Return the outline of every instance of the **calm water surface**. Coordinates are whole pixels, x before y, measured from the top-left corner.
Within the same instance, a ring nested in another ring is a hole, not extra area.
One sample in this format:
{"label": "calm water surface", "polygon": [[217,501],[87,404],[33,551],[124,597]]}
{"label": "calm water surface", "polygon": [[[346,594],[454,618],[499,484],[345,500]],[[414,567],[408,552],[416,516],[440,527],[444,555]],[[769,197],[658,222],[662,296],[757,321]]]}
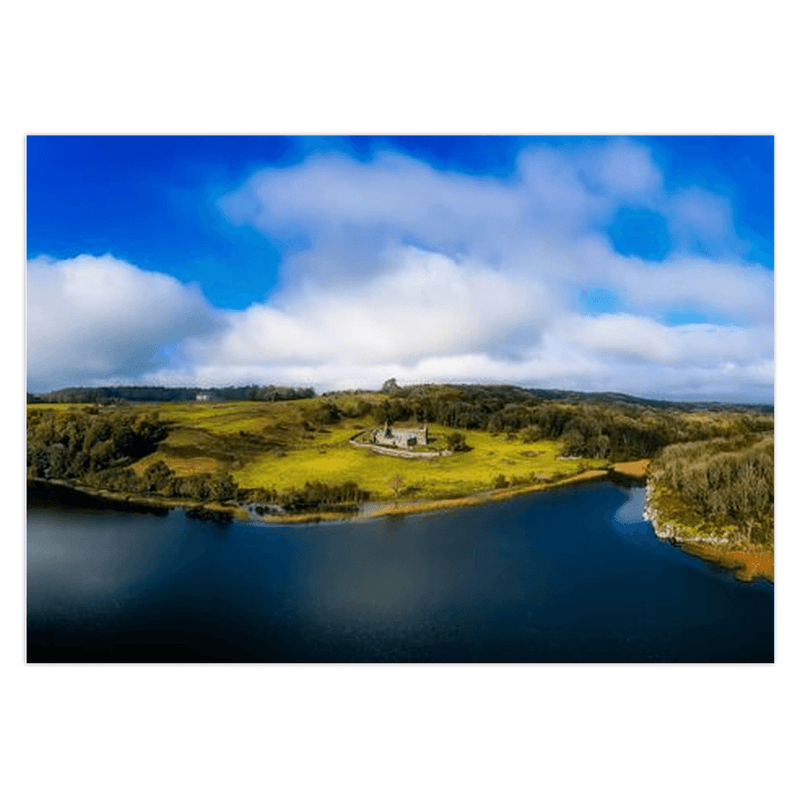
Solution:
{"label": "calm water surface", "polygon": [[645,491],[598,483],[522,497],[505,503],[405,518],[304,526],[224,525],[187,519],[179,510],[162,517],[30,502],[28,513],[28,661],[63,662],[772,662],[774,588],[762,580],[749,586],[657,539],[641,515]]}

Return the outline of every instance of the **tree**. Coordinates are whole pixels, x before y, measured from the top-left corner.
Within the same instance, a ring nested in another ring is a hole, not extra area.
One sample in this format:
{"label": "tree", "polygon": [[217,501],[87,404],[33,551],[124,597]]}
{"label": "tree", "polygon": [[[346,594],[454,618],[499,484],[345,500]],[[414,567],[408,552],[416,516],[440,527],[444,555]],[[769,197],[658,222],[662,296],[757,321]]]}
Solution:
{"label": "tree", "polygon": [[396,498],[398,494],[400,489],[403,485],[403,479],[400,475],[396,475],[388,479],[387,483],[388,487],[394,491]]}
{"label": "tree", "polygon": [[571,427],[564,432],[562,439],[564,446],[564,453],[567,455],[581,455],[584,442],[584,436],[576,427]]}
{"label": "tree", "polygon": [[532,443],[538,441],[542,436],[541,428],[535,424],[531,424],[524,428],[520,432],[523,443]]}
{"label": "tree", "polygon": [[462,452],[470,449],[466,443],[464,435],[461,433],[456,431],[448,435],[447,440],[448,449],[454,452]]}
{"label": "tree", "polygon": [[172,470],[166,465],[164,461],[160,460],[148,466],[144,473],[143,480],[144,490],[148,492],[157,491],[163,489],[170,481],[173,476]]}

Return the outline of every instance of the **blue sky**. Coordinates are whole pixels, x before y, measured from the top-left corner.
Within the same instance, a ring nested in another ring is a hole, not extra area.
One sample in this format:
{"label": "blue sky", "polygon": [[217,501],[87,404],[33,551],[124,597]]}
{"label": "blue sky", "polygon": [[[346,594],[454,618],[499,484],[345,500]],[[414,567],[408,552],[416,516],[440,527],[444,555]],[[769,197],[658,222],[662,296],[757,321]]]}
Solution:
{"label": "blue sky", "polygon": [[376,388],[391,375],[401,383],[428,381],[498,382],[541,387],[623,391],[644,396],[773,402],[773,137],[182,137],[28,137],[27,142],[28,389],[42,391],[70,385],[145,383],[204,386],[257,383]]}

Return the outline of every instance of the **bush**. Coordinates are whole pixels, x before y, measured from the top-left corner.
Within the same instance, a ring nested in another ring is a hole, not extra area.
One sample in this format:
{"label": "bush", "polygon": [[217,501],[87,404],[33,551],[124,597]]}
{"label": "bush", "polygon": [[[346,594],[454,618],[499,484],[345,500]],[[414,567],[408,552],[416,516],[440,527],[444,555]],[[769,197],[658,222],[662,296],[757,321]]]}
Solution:
{"label": "bush", "polygon": [[459,432],[453,432],[447,436],[447,443],[448,449],[454,452],[462,452],[467,451],[470,449],[466,442],[463,434]]}
{"label": "bush", "polygon": [[160,491],[166,488],[169,484],[173,476],[172,470],[161,460],[150,465],[145,472],[143,478],[143,490],[149,492]]}

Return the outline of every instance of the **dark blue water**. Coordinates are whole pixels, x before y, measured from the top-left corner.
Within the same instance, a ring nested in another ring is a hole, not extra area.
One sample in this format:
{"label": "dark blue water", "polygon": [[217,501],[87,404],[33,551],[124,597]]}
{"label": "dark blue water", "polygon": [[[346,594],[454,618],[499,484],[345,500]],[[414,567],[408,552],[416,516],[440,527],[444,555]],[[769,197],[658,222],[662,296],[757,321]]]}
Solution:
{"label": "dark blue water", "polygon": [[443,513],[352,523],[278,527],[239,523],[224,525],[187,519],[181,511],[162,517],[30,503],[28,514],[28,661],[39,662],[772,662],[774,588],[762,580],[749,586],[655,538],[649,523],[641,521],[643,491],[601,483],[533,495],[504,503]]}

